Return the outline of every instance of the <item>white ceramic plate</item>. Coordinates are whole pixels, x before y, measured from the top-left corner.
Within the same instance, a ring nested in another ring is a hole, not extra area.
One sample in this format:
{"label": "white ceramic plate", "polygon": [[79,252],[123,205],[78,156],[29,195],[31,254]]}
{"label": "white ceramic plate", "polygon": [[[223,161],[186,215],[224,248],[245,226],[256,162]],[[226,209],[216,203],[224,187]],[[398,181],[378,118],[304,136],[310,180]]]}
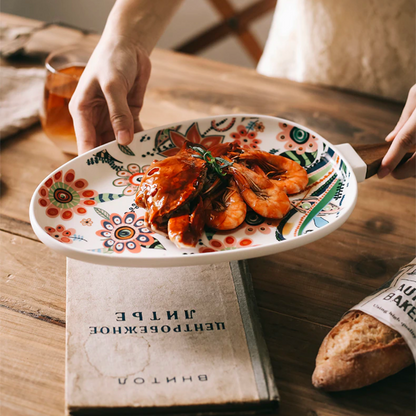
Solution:
{"label": "white ceramic plate", "polygon": [[[322,238],[342,225],[351,213],[355,205],[357,196],[357,182],[351,167],[332,145],[312,130],[287,120],[266,116],[241,114],[237,115],[225,115],[187,121],[150,130],[136,134],[132,145],[121,147],[115,142],[108,143],[70,161],[49,175],[38,187],[33,195],[30,207],[30,216],[33,229],[40,240],[53,249],[69,257],[92,263],[119,266],[142,267],[160,267],[212,263],[264,256],[298,247]],[[145,226],[143,220],[144,211],[134,204],[134,197],[145,169],[155,159],[160,159],[176,153],[185,139],[208,146],[218,143],[238,141],[243,147],[259,149],[291,158],[304,166],[308,171],[309,183],[305,192],[290,197],[293,207],[281,222],[264,219],[250,210],[245,221],[237,230],[222,232],[206,229],[195,249],[179,249],[165,237],[150,232]]]}

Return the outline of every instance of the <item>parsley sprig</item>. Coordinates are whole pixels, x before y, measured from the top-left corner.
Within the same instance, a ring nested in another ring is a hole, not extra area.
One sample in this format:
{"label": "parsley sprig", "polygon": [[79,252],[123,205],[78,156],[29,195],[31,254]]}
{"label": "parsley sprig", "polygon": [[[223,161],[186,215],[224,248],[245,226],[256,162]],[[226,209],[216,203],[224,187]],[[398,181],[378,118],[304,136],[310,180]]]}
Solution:
{"label": "parsley sprig", "polygon": [[233,165],[233,162],[230,162],[220,157],[214,157],[211,152],[202,148],[198,146],[192,146],[192,149],[199,153],[198,155],[193,155],[193,157],[203,159],[207,163],[208,167],[215,172],[218,176],[222,177],[226,176],[227,173],[222,170],[225,168]]}

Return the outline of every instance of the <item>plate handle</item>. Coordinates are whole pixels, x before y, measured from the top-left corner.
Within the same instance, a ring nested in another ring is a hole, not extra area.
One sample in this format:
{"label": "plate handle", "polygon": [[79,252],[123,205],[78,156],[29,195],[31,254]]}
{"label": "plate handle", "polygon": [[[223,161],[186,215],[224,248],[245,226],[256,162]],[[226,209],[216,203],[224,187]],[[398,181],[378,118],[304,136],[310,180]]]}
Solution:
{"label": "plate handle", "polygon": [[350,144],[344,143],[345,144],[336,145],[335,147],[337,150],[350,164],[358,182],[363,182],[366,178],[367,170],[367,166],[363,159],[362,159]]}

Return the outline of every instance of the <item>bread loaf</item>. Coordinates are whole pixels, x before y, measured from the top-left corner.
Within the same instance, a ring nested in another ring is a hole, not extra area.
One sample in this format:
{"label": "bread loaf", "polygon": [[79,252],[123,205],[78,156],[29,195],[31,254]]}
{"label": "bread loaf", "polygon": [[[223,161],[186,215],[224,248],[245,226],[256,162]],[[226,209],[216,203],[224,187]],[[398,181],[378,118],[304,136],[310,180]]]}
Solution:
{"label": "bread loaf", "polygon": [[319,350],[316,360],[316,367],[312,377],[313,386],[329,391],[339,391],[360,388],[378,381],[399,371],[413,363],[413,357],[409,348],[400,334],[371,316],[360,311],[351,311],[331,330],[325,338]]}

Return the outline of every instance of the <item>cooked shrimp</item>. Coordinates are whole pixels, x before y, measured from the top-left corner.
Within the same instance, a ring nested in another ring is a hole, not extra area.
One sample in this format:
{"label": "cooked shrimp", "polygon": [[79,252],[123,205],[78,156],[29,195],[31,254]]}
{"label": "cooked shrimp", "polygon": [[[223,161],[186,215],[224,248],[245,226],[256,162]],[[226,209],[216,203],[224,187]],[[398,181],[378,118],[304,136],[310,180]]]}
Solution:
{"label": "cooked shrimp", "polygon": [[204,219],[204,207],[202,198],[199,195],[196,200],[198,201],[193,211],[183,209],[182,214],[179,214],[170,218],[168,222],[168,238],[179,248],[184,248],[195,247],[203,232],[205,222]]}
{"label": "cooked shrimp", "polygon": [[289,195],[295,194],[303,191],[306,187],[308,183],[308,178],[306,170],[296,162],[282,156],[271,154],[263,151],[255,150],[248,150],[238,156],[239,160],[247,161],[250,164],[257,165],[266,173],[268,178],[278,182],[282,188],[286,188],[286,193]]}
{"label": "cooked shrimp", "polygon": [[257,213],[262,216],[267,218],[280,219],[290,210],[290,202],[285,192],[281,190],[279,186],[276,182],[269,179],[264,175],[257,173],[238,163],[234,163],[228,170],[233,177],[245,202]]}
{"label": "cooked shrimp", "polygon": [[245,218],[247,209],[246,205],[234,180],[231,178],[229,185],[211,196],[210,195],[204,200],[206,224],[210,227],[217,230],[230,230],[236,228],[241,225]]}

